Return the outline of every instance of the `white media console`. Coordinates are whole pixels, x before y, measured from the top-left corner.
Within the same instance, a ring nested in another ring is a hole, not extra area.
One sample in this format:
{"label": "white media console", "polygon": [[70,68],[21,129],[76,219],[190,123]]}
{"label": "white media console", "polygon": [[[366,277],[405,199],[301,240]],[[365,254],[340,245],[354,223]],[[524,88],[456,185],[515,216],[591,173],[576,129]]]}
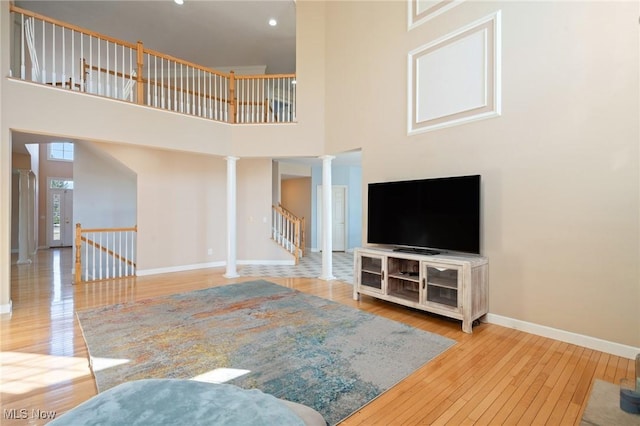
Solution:
{"label": "white media console", "polygon": [[397,252],[390,249],[370,248],[357,248],[354,254],[354,299],[359,301],[361,293],[366,295],[452,318],[462,320],[462,331],[471,334],[473,321],[488,313],[488,259],[479,256],[446,254],[430,255],[414,253]]}

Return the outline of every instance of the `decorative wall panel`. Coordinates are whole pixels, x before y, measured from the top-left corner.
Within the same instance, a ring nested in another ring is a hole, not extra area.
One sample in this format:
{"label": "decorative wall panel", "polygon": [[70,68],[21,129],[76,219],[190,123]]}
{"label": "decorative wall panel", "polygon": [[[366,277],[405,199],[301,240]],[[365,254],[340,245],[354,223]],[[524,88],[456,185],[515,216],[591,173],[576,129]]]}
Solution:
{"label": "decorative wall panel", "polygon": [[459,4],[463,0],[408,0],[408,29],[410,30],[437,16],[446,11]]}
{"label": "decorative wall panel", "polygon": [[413,134],[499,115],[501,111],[500,100],[500,11],[409,52],[408,58],[408,109],[409,113],[408,133]]}

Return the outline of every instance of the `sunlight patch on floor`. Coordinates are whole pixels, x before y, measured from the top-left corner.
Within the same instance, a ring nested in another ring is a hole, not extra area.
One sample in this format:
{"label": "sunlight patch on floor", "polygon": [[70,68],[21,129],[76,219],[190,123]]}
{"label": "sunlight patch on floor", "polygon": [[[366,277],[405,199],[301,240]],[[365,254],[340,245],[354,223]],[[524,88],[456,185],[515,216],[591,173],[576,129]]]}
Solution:
{"label": "sunlight patch on floor", "polygon": [[54,385],[58,383],[75,379],[91,374],[86,358],[68,357],[28,353],[4,351],[0,353],[0,369],[3,383],[2,393],[23,394],[37,389]]}
{"label": "sunlight patch on floor", "polygon": [[250,370],[235,369],[229,368],[218,368],[194,377],[191,380],[203,382],[214,383],[220,384],[231,380],[244,375],[250,373]]}
{"label": "sunlight patch on floor", "polygon": [[91,365],[94,372],[100,371],[109,368],[128,363],[131,360],[127,359],[104,358],[96,357],[91,357]]}

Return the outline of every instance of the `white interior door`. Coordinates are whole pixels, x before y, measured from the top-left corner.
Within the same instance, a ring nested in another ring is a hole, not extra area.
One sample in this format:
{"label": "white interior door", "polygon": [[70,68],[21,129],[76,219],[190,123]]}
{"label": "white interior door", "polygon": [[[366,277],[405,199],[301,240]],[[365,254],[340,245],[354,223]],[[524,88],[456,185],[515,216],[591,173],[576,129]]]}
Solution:
{"label": "white interior door", "polygon": [[[347,247],[347,196],[347,187],[342,185],[334,185],[332,188],[332,251],[345,251]],[[323,204],[322,199],[322,185],[318,185],[317,192],[317,224],[319,249],[322,249],[323,242],[322,223],[322,208]]]}
{"label": "white interior door", "polygon": [[48,217],[48,238],[50,247],[65,247],[73,245],[73,189],[49,188]]}

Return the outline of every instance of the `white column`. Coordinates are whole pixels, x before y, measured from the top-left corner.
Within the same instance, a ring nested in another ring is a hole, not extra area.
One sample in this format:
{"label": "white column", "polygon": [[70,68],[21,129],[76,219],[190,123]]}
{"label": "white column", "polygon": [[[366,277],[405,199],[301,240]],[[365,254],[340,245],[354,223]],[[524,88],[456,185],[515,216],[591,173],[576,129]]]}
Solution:
{"label": "white column", "polygon": [[19,170],[19,209],[18,232],[18,257],[17,264],[30,264],[31,260],[29,257],[29,235],[28,231],[29,209],[29,170]]}
{"label": "white column", "polygon": [[322,198],[322,260],[322,273],[319,278],[323,280],[331,280],[335,279],[332,273],[332,178],[332,168],[331,163],[334,156],[325,155],[320,157],[323,161]]}
{"label": "white column", "polygon": [[230,156],[225,158],[227,162],[227,259],[226,272],[223,277],[230,278],[234,278],[239,276],[236,270],[236,250],[237,228],[236,205],[236,163],[239,158]]}
{"label": "white column", "polygon": [[35,210],[36,196],[36,177],[34,173],[30,171],[29,176],[28,215],[28,250],[29,256],[35,255],[37,251],[37,246],[35,226],[37,219]]}
{"label": "white column", "polygon": [[[8,123],[2,122],[2,112],[8,108],[1,106],[5,102],[0,102],[0,313],[10,313],[12,309],[11,296],[11,237],[12,169],[12,138]],[[12,23],[12,17],[9,11],[9,2],[0,1],[0,52],[4,52],[0,56],[0,76],[7,76],[10,72],[10,57],[8,53],[11,49],[11,34],[14,27]],[[2,78],[0,82],[0,93],[7,84],[8,79]]]}

